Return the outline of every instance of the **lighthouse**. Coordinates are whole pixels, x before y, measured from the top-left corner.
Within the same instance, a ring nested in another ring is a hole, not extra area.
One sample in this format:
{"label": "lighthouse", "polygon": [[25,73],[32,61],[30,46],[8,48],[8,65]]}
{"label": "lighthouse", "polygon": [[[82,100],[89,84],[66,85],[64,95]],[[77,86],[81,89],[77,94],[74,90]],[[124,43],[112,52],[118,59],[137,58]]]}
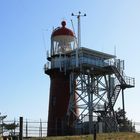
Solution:
{"label": "lighthouse", "polygon": [[48,136],[62,135],[66,135],[67,132],[71,133],[72,129],[72,123],[74,118],[71,116],[70,120],[68,123],[67,114],[68,107],[70,95],[70,72],[68,67],[70,62],[69,57],[69,53],[74,49],[76,49],[76,42],[75,37],[73,31],[67,28],[66,27],[66,23],[67,22],[63,21],[61,23],[61,27],[54,29],[51,35],[51,47],[50,54],[47,58],[49,62],[50,63],[45,65],[45,72],[50,78],[50,92],[49,103],[48,122]]}
{"label": "lighthouse", "polygon": [[[135,88],[135,78],[129,77],[125,75],[124,70],[124,60],[119,59],[114,55],[103,52],[98,51],[90,48],[81,47],[79,33],[77,42],[75,35],[72,30],[66,27],[66,21],[61,21],[61,27],[54,29],[51,35],[51,47],[49,55],[47,57],[48,61],[44,68],[45,74],[49,75],[50,79],[50,94],[49,101],[48,124],[48,136],[72,135],[85,134],[92,134],[97,128],[97,132],[118,132],[120,127],[118,123],[115,112],[115,105],[120,94],[122,94],[122,104],[123,112],[125,112],[124,95],[124,90],[128,88]],[[80,13],[77,17],[79,22]]]}

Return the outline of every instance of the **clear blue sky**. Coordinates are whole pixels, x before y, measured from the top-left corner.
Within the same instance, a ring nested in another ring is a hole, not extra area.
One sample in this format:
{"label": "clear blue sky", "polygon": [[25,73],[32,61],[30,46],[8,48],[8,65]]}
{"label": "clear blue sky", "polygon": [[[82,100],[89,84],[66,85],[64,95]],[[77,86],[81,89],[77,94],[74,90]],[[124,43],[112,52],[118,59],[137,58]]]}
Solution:
{"label": "clear blue sky", "polygon": [[[50,37],[53,27],[60,26],[61,21],[65,19],[67,22],[67,27],[72,28],[70,20],[73,19],[75,29],[77,29],[77,20],[75,17],[71,17],[71,12],[77,13],[80,11],[87,14],[87,16],[81,19],[82,41],[82,46],[108,53],[114,54],[114,46],[116,46],[118,58],[125,60],[125,74],[136,78],[136,87],[125,91],[125,104],[128,118],[140,122],[140,110],[139,112],[140,104],[140,95],[139,91],[140,79],[140,63],[139,65],[140,57],[140,0],[93,0],[89,1],[83,0],[72,0],[68,1],[62,0],[0,0],[0,113],[8,115],[8,119],[18,118],[19,116],[23,116],[25,118],[38,120],[39,119],[47,120],[49,89],[49,77],[43,73],[43,66],[46,62],[45,49],[50,49]],[[44,34],[45,40],[45,48],[42,34]],[[118,99],[118,104],[121,104]]]}

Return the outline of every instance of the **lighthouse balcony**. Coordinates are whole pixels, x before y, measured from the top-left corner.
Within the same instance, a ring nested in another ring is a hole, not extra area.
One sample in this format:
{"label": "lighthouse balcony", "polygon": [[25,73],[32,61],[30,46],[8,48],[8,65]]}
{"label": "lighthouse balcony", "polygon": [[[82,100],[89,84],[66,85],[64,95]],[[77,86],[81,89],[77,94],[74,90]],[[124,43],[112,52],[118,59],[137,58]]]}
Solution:
{"label": "lighthouse balcony", "polygon": [[[60,69],[60,71],[69,71],[82,68],[89,69],[98,69],[96,70],[102,69],[106,70],[106,67],[108,67],[112,65],[113,65],[112,59],[107,61],[100,58],[91,57],[81,56],[78,57],[78,60],[76,60],[76,56],[66,57],[62,57],[62,55],[60,59],[60,57],[56,57],[51,59],[51,63],[49,60],[44,66],[44,69],[45,73],[50,70],[56,69]],[[78,62],[78,66],[77,64]]]}

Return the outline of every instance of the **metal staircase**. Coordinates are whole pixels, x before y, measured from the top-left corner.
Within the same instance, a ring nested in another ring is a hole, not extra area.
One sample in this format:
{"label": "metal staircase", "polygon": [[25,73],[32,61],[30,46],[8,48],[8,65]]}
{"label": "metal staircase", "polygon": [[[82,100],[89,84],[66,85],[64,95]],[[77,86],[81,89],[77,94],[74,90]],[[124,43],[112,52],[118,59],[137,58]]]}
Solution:
{"label": "metal staircase", "polygon": [[120,85],[116,85],[112,96],[111,99],[111,103],[113,108],[116,102],[118,97],[121,90],[121,86]]}
{"label": "metal staircase", "polygon": [[[112,73],[115,74],[115,75],[117,79],[118,83],[116,84],[115,85],[114,89],[109,102],[107,106],[108,112],[109,110],[108,114],[107,112],[104,117],[106,117],[103,119],[107,122],[105,122],[110,130],[117,131],[118,131],[116,116],[113,107],[114,109],[114,106],[118,98],[120,91],[126,88],[131,88],[135,86],[135,79],[124,75],[124,72],[119,70],[115,65],[111,65],[113,66],[110,66]],[[109,118],[111,119],[107,120],[109,119],[106,120],[106,118],[109,114]],[[109,112],[111,112],[112,112],[111,114],[113,113],[113,117],[112,114],[111,116]],[[112,129],[113,128],[115,129]]]}
{"label": "metal staircase", "polygon": [[122,75],[116,66],[111,66],[111,68],[113,71],[115,75],[120,83],[121,88],[125,89],[126,88],[131,88],[135,86],[135,79],[124,75],[124,73],[123,71],[123,75]]}
{"label": "metal staircase", "polygon": [[123,74],[121,74],[121,73],[115,65],[109,67],[113,70],[113,72],[118,80],[119,81],[118,85],[117,83],[114,89],[113,93],[111,97],[111,103],[113,108],[116,102],[118,97],[121,90],[121,89],[130,88],[131,88],[135,86],[135,79],[124,75],[124,71],[123,73],[122,71]]}
{"label": "metal staircase", "polygon": [[[108,127],[108,130],[111,131],[109,132],[116,131],[117,133],[118,129],[117,123],[118,125],[116,117],[114,110],[114,106],[116,102],[118,97],[121,90],[121,86],[120,85],[116,85],[114,89],[113,93],[111,97],[107,107],[108,111],[108,114],[107,111],[104,117],[106,117],[104,118],[105,122]],[[106,118],[109,118],[109,119],[106,120]]]}
{"label": "metal staircase", "polygon": [[116,66],[111,66],[112,70],[113,70],[115,75],[118,79],[121,85],[126,85],[126,82],[122,74],[121,74]]}

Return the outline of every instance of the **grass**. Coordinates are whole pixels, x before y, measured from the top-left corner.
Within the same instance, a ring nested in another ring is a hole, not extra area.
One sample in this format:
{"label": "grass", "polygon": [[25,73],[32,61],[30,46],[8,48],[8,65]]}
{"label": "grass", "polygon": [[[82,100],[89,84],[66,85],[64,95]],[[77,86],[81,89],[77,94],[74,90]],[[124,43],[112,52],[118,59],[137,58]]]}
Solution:
{"label": "grass", "polygon": [[[122,132],[118,133],[107,133],[97,134],[97,139],[95,140],[140,140],[140,134],[136,133],[131,133],[127,132],[129,133],[125,132]],[[79,136],[70,136],[56,137],[36,138],[31,138],[28,140],[93,140],[93,135],[83,135]]]}
{"label": "grass", "polygon": [[136,133],[127,133],[121,132],[123,133],[115,133],[101,134],[98,135],[97,140],[140,140],[140,134]]}

